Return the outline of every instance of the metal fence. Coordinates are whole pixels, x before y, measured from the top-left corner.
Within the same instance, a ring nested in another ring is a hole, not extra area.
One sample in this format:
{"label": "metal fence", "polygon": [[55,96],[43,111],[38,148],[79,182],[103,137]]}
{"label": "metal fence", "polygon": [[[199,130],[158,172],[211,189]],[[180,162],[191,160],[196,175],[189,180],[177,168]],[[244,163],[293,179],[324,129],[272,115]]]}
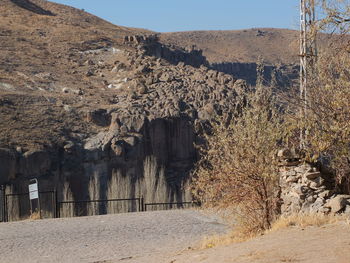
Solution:
{"label": "metal fence", "polygon": [[162,210],[181,209],[194,207],[198,207],[199,205],[199,203],[192,201],[190,202],[179,202],[161,203],[145,203],[144,206],[144,210],[142,211],[149,211]]}
{"label": "metal fence", "polygon": [[122,213],[135,212],[139,212],[143,211],[144,203],[143,197],[138,198],[112,199],[91,200],[69,201],[63,201],[57,202],[57,217],[68,217],[87,216],[96,215],[111,214]]}
{"label": "metal fence", "polygon": [[5,188],[2,184],[0,187],[0,222],[5,222],[5,210],[6,212],[5,207]]}
{"label": "metal fence", "polygon": [[[3,205],[3,218],[5,222],[15,221],[22,220],[30,218],[31,214],[29,192],[25,193],[13,194],[4,194],[3,196],[4,200]],[[43,191],[39,193],[40,211],[38,211],[40,218],[56,218],[56,209],[57,199],[55,191]]]}
{"label": "metal fence", "polygon": [[[57,191],[43,191],[39,193],[40,211],[38,211],[40,218],[49,218],[74,217],[121,213],[151,211],[188,208],[198,206],[200,205],[195,202],[186,202],[152,203],[145,203],[145,202],[143,197],[118,199],[113,199],[66,201],[58,201],[57,195]],[[5,194],[5,189],[0,186],[0,222],[6,222],[22,220],[30,218],[31,214],[30,206],[29,193],[9,194]]]}

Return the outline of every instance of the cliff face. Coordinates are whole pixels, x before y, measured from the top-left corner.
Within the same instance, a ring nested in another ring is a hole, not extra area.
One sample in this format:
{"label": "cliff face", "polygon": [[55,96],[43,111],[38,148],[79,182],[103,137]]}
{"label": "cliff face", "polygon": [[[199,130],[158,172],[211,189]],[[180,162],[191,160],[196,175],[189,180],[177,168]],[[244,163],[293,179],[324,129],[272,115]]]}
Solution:
{"label": "cliff face", "polygon": [[[190,189],[185,189],[189,182],[189,174],[197,157],[194,146],[196,137],[191,120],[184,118],[170,118],[168,119],[140,120],[129,124],[134,125],[132,135],[119,136],[112,123],[111,129],[88,139],[84,142],[69,142],[61,148],[53,148],[42,151],[37,151],[22,153],[7,149],[0,149],[1,171],[1,183],[7,183],[7,194],[28,192],[26,178],[38,178],[41,191],[57,190],[59,201],[93,200],[125,198],[137,198],[143,196],[146,202],[176,202],[191,201]],[[76,205],[72,208],[70,204],[62,205],[60,213],[65,216],[96,214],[112,212],[124,212],[136,210],[133,202],[125,204],[97,204],[96,208],[89,204]],[[17,198],[9,200],[10,221],[28,216],[28,210],[23,205],[23,201]],[[50,206],[52,201],[50,196],[42,196],[42,208],[48,217],[53,216],[54,210]]]}

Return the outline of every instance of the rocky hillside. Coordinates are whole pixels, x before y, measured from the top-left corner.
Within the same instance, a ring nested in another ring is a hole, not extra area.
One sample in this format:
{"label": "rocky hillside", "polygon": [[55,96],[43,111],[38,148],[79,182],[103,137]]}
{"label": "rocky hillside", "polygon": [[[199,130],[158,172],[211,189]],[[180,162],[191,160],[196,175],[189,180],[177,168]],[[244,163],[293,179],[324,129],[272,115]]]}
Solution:
{"label": "rocky hillside", "polygon": [[203,50],[203,55],[207,58],[210,63],[256,63],[260,55],[264,59],[266,63],[270,65],[285,64],[293,64],[298,63],[299,59],[299,32],[294,30],[266,28],[257,28],[253,29],[228,31],[196,31],[168,33],[161,34],[161,41],[165,43],[171,43],[180,46],[185,46],[196,45],[199,49]]}
{"label": "rocky hillside", "polygon": [[[40,190],[57,190],[59,200],[75,200],[144,197],[146,202],[172,202],[191,201],[188,186],[189,173],[198,157],[195,144],[201,143],[201,135],[207,128],[207,122],[217,113],[229,116],[238,108],[246,86],[232,76],[209,69],[206,59],[197,51],[162,44],[152,32],[115,26],[80,10],[40,0],[1,0],[0,10],[2,14],[0,26],[1,59],[0,72],[0,184],[6,184],[6,193],[27,192],[27,180],[34,177],[39,178]],[[134,210],[134,204],[125,207],[108,207],[104,204],[93,208],[84,204],[74,207],[62,207],[61,215],[78,215]],[[14,220],[28,215],[28,209],[18,200],[10,203],[10,219]],[[43,209],[52,214],[51,200],[42,200]]]}
{"label": "rocky hillside", "polygon": [[268,85],[271,81],[272,75],[275,74],[279,86],[289,87],[297,83],[299,68],[298,64],[299,60],[299,42],[299,32],[293,30],[265,28],[257,28],[253,29],[230,31],[199,31],[164,33],[159,36],[162,43],[175,45],[183,47],[191,46],[203,51],[203,56],[205,56],[211,68],[246,80],[249,84],[254,86],[256,83],[256,73],[258,61],[262,61],[265,65],[264,70],[264,77]]}
{"label": "rocky hillside", "polygon": [[[73,8],[44,1],[10,0],[0,0],[0,10],[1,14],[0,33],[1,48],[0,58],[2,62],[0,66],[1,79],[9,84],[14,84],[16,91],[32,89],[34,90],[55,88],[52,83],[63,86],[67,85],[77,87],[87,85],[94,81],[95,86],[100,79],[96,78],[84,78],[88,67],[82,65],[80,58],[84,51],[105,48],[112,46],[118,46],[118,41],[125,35],[144,33],[146,30],[133,29],[116,26],[94,16]],[[1,86],[3,90],[11,90],[10,86]]]}

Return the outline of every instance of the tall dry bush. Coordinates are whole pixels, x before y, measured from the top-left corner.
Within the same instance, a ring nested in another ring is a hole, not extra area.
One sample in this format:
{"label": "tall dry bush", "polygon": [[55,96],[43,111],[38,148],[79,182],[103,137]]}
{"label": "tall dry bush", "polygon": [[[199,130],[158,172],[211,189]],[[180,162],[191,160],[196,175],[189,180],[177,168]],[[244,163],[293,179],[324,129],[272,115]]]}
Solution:
{"label": "tall dry bush", "polygon": [[[318,161],[331,168],[334,175],[335,187],[337,191],[345,193],[350,193],[350,52],[349,46],[350,40],[349,34],[350,30],[350,15],[349,0],[321,0],[318,9],[322,18],[315,25],[315,31],[319,31],[329,33],[327,39],[327,45],[320,49],[314,67],[310,68],[308,77],[306,110],[305,117],[296,112],[292,112],[298,127],[306,131],[305,151],[307,159],[313,162]],[[304,101],[293,101],[297,108],[304,103]]]}
{"label": "tall dry bush", "polygon": [[345,49],[329,49],[320,53],[316,67],[315,74],[309,77],[307,110],[305,119],[298,120],[307,132],[306,143],[307,146],[305,150],[310,161],[321,161],[326,162],[329,167],[333,169],[335,177],[335,181],[337,190],[350,193],[350,113],[350,55]]}
{"label": "tall dry bush", "polygon": [[260,86],[255,93],[247,94],[247,105],[239,116],[224,125],[225,121],[221,117],[212,127],[212,133],[206,136],[207,145],[200,149],[202,157],[194,171],[193,182],[193,192],[195,197],[208,206],[227,207],[234,207],[239,215],[238,220],[243,230],[250,233],[269,229],[279,211],[278,196],[279,188],[278,169],[276,153],[285,135],[285,130],[281,112],[276,105],[271,88]]}

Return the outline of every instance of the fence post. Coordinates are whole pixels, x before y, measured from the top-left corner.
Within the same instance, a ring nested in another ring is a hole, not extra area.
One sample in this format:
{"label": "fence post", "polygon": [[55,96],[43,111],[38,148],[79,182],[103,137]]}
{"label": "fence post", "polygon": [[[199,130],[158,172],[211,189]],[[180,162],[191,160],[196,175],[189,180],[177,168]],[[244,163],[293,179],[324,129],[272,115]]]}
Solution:
{"label": "fence post", "polygon": [[39,199],[38,200],[38,204],[39,214],[39,218],[42,219],[41,206],[41,202],[40,193],[38,192]]}
{"label": "fence post", "polygon": [[141,210],[142,212],[145,211],[144,202],[144,198],[145,197],[141,196]]}
{"label": "fence post", "polygon": [[57,202],[57,208],[56,206],[57,211],[56,212],[57,218],[60,218],[60,204],[61,206],[60,202]]}
{"label": "fence post", "polygon": [[52,196],[53,200],[53,217],[56,218],[57,218],[57,193],[56,188],[53,192],[53,198]]}
{"label": "fence post", "polygon": [[8,222],[9,221],[8,214],[7,200],[7,196],[5,193],[5,217],[4,218],[5,222]]}
{"label": "fence post", "polygon": [[5,192],[5,185],[1,185],[2,202],[2,221],[5,222],[6,222],[5,215],[6,211],[6,207],[5,196],[6,195]]}

